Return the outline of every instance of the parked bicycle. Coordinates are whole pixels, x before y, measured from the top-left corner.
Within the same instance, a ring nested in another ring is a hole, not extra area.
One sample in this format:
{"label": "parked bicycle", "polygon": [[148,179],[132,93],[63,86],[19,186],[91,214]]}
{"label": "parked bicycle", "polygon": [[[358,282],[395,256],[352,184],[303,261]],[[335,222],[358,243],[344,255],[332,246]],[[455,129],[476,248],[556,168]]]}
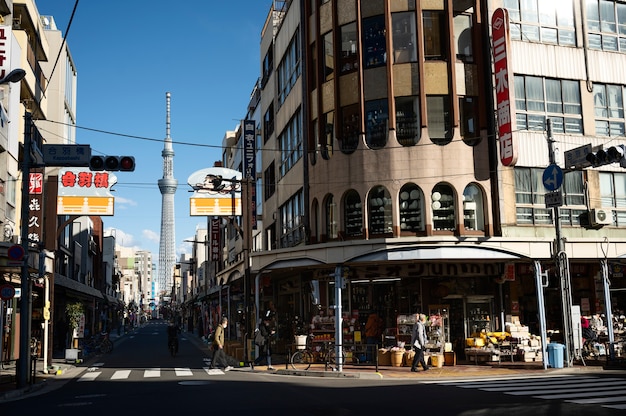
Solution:
{"label": "parked bicycle", "polygon": [[104,331],[84,341],[83,348],[85,354],[88,355],[92,353],[106,354],[113,350],[113,344],[109,337],[108,333]]}
{"label": "parked bicycle", "polygon": [[334,371],[339,363],[345,363],[345,353],[342,349],[340,359],[338,360],[335,343],[331,341],[324,341],[316,346],[311,346],[313,339],[313,335],[309,336],[309,337],[307,346],[303,349],[298,350],[293,353],[290,358],[290,365],[295,370],[307,370],[314,364],[324,363],[324,370],[328,370],[330,368]]}

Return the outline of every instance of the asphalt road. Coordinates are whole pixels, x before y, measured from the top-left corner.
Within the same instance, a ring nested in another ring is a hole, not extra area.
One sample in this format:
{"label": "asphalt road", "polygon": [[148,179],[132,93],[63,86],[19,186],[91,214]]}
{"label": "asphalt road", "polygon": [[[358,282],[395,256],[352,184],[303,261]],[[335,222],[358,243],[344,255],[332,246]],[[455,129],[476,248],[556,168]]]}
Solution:
{"label": "asphalt road", "polygon": [[[606,407],[626,403],[626,382],[623,376],[583,375],[524,377],[514,380],[499,378],[488,380],[428,380],[417,378],[398,379],[306,377],[236,369],[232,371],[207,370],[206,351],[181,334],[179,354],[172,358],[167,348],[166,322],[155,321],[139,329],[116,344],[114,351],[91,362],[91,366],[57,389],[25,399],[3,403],[0,409],[2,415],[80,414],[93,415],[165,415],[169,414],[252,415],[321,416],[380,415],[505,415],[509,416],[542,415],[603,415],[624,414],[623,410]],[[603,392],[600,399],[587,398],[587,391]],[[555,398],[559,395],[574,395],[574,397]],[[581,400],[592,401],[586,405]]]}

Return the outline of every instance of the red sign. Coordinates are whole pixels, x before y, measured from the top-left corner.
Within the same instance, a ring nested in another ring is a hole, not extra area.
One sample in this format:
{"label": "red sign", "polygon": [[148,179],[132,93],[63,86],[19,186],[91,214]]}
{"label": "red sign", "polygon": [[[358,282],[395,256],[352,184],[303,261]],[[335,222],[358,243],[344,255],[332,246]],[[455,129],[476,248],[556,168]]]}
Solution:
{"label": "red sign", "polygon": [[517,158],[516,144],[513,137],[513,133],[515,130],[515,121],[514,100],[512,99],[513,85],[513,78],[509,77],[510,73],[508,54],[510,50],[509,21],[508,11],[503,8],[497,8],[492,17],[492,36],[494,59],[494,68],[497,108],[498,133],[499,137],[501,163],[505,166],[511,166],[515,165]]}
{"label": "red sign", "polygon": [[30,244],[37,244],[42,241],[43,233],[43,205],[44,201],[43,196],[43,182],[44,176],[42,171],[39,168],[37,171],[30,173],[29,190],[29,196],[28,209],[29,213],[28,224],[28,239]]}
{"label": "red sign", "polygon": [[210,250],[211,254],[210,255],[211,261],[220,261],[220,252],[221,248],[220,235],[220,219],[213,218],[211,221],[211,233]]}

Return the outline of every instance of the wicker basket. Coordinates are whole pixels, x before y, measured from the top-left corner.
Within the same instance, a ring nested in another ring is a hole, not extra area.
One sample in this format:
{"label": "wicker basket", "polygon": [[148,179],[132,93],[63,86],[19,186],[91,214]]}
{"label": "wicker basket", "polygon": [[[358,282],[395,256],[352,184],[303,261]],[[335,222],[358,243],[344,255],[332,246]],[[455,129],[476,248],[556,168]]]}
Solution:
{"label": "wicker basket", "polygon": [[404,361],[406,366],[412,366],[414,358],[415,358],[415,351],[411,350],[410,351],[406,351],[404,357]]}
{"label": "wicker basket", "polygon": [[391,366],[391,352],[385,349],[379,349],[378,352],[378,362],[380,366]]}

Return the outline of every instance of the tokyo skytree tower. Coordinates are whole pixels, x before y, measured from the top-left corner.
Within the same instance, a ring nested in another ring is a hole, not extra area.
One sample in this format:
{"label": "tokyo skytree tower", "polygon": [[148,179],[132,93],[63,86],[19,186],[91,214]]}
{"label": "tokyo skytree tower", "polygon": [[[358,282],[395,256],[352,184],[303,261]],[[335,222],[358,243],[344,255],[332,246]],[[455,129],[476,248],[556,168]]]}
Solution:
{"label": "tokyo skytree tower", "polygon": [[172,289],[174,277],[174,269],[176,260],[175,245],[174,195],[177,188],[177,181],[173,175],[173,164],[174,154],[170,132],[170,92],[166,92],[166,136],[162,153],[163,161],[163,178],[157,181],[162,197],[161,229],[160,234],[158,287],[159,293],[170,294]]}

